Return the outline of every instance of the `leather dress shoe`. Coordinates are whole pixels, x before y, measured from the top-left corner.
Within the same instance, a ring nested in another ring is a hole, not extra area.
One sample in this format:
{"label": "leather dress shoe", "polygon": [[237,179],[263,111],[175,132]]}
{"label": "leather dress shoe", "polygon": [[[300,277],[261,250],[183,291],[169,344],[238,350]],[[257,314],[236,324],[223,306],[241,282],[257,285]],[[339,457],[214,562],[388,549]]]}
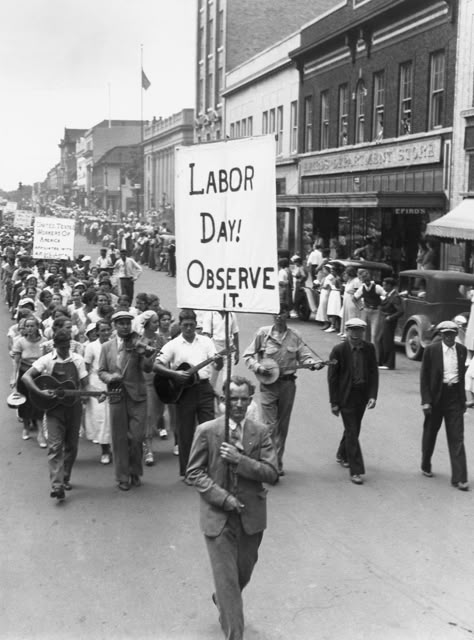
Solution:
{"label": "leather dress shoe", "polygon": [[139,487],[143,484],[142,483],[139,476],[137,475],[131,475],[130,484],[134,487]]}
{"label": "leather dress shoe", "polygon": [[66,491],[70,491],[72,488],[72,487],[71,483],[67,480],[66,479],[63,483],[63,487]]}
{"label": "leather dress shoe", "polygon": [[469,486],[468,482],[460,482],[456,483],[453,483],[453,487],[454,487],[462,491],[469,491]]}
{"label": "leather dress shoe", "polygon": [[63,501],[65,499],[65,495],[64,488],[60,487],[61,488],[55,488],[51,490],[50,495],[51,498],[55,498],[59,501]]}
{"label": "leather dress shoe", "polygon": [[130,485],[128,481],[123,481],[118,483],[118,488],[123,491],[127,491],[130,489]]}
{"label": "leather dress shoe", "polygon": [[426,476],[425,477],[431,478],[435,475],[430,471],[428,471],[422,470],[422,475]]}
{"label": "leather dress shoe", "polygon": [[355,484],[361,485],[363,484],[363,480],[360,475],[356,474],[355,474],[351,476],[351,482],[353,482]]}

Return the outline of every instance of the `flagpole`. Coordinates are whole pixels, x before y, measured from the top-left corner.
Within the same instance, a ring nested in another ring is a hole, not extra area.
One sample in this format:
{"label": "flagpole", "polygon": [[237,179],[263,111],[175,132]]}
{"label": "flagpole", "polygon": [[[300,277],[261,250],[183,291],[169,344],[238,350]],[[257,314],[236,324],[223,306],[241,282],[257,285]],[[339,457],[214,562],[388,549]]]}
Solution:
{"label": "flagpole", "polygon": [[[141,167],[142,171],[141,182],[141,190],[144,195],[144,177],[145,179],[144,170],[144,148],[143,143],[144,137],[143,114],[143,90],[144,92],[143,83],[143,44],[141,44],[140,47],[141,52],[140,57],[140,63],[141,67],[140,72],[141,102],[141,112],[140,116],[141,128]],[[140,218],[139,203],[140,199],[138,195],[137,202],[137,216],[139,220]],[[143,199],[143,205],[144,203],[144,197]]]}

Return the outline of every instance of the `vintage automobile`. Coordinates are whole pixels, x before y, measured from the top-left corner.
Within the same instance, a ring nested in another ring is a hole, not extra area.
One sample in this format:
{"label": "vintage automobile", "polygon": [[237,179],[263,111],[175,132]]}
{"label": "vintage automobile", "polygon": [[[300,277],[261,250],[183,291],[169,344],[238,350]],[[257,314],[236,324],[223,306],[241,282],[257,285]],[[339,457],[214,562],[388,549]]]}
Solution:
{"label": "vintage automobile", "polygon": [[425,347],[434,339],[434,329],[439,322],[446,320],[453,320],[455,316],[464,314],[468,318],[471,304],[467,298],[466,293],[470,287],[474,287],[474,275],[455,271],[423,270],[406,270],[399,273],[399,290],[401,295],[404,313],[398,320],[395,336],[395,342],[404,346],[407,357],[412,360],[420,360]]}
{"label": "vintage automobile", "polygon": [[[300,320],[307,321],[311,319],[315,319],[319,302],[319,285],[308,277],[307,281],[295,298],[295,310]],[[392,267],[386,263],[353,259],[331,259],[328,263],[329,266],[335,266],[341,274],[342,274],[347,267],[351,266],[357,269],[366,269],[370,272],[371,276],[377,283],[381,283],[384,278],[392,275]]]}

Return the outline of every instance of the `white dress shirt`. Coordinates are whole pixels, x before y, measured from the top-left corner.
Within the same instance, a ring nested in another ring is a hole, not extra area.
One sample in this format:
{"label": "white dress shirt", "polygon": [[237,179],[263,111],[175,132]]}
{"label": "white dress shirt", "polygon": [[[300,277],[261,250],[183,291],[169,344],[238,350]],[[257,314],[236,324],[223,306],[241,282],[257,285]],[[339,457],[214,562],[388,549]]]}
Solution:
{"label": "white dress shirt", "polygon": [[452,347],[448,347],[443,341],[442,345],[443,355],[443,383],[448,384],[454,384],[459,382],[458,365],[458,360],[455,345]]}

